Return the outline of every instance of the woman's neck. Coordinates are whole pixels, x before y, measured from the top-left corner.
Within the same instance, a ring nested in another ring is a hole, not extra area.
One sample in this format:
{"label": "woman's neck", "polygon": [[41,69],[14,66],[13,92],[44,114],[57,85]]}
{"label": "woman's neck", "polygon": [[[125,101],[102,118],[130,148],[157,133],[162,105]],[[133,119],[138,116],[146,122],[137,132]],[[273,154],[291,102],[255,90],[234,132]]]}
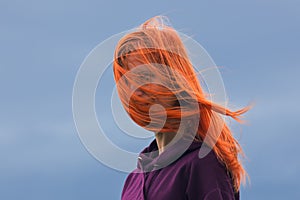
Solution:
{"label": "woman's neck", "polygon": [[164,133],[158,132],[159,133],[155,133],[156,141],[158,147],[159,153],[160,154],[165,150],[165,146],[170,142],[171,142],[174,137],[175,137],[176,133],[172,132],[168,133]]}

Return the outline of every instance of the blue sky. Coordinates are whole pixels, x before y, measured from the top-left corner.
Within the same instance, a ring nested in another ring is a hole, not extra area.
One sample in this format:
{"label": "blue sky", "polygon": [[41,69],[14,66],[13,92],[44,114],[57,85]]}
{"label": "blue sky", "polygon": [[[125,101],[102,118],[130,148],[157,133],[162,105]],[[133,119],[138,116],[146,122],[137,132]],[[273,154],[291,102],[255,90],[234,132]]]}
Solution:
{"label": "blue sky", "polygon": [[[297,154],[299,135],[296,127],[299,123],[300,101],[299,87],[300,83],[300,39],[300,2],[295,0],[262,1],[256,0],[244,2],[229,0],[223,2],[217,1],[153,1],[149,2],[137,1],[17,1],[1,0],[0,5],[0,158],[0,199],[119,199],[126,174],[106,167],[91,156],[82,144],[77,134],[72,115],[72,91],[76,73],[87,54],[99,43],[114,34],[133,28],[149,18],[159,14],[167,15],[176,29],[194,38],[206,49],[218,66],[224,67],[219,71],[222,75],[231,108],[245,107],[251,100],[256,100],[256,106],[244,116],[250,125],[240,125],[234,122],[230,125],[243,147],[248,158],[245,162],[245,166],[251,178],[251,185],[242,188],[241,199],[298,199],[300,195],[299,187],[300,171],[300,158]],[[112,122],[106,125],[114,135],[118,130]],[[139,141],[135,147],[137,151],[143,148],[147,141]],[[105,113],[97,113],[99,118],[105,117]],[[101,99],[101,94],[97,94],[97,99]]]}

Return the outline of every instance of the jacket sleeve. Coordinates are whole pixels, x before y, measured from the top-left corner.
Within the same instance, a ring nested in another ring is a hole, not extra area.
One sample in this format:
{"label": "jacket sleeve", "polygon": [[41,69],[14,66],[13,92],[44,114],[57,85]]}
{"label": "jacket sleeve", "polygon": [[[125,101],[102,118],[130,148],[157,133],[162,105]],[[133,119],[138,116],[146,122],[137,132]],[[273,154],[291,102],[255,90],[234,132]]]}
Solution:
{"label": "jacket sleeve", "polygon": [[194,157],[187,167],[187,171],[186,172],[187,176],[186,199],[191,200],[232,200],[239,199],[239,194],[234,194],[233,189],[232,182],[226,170],[224,165],[219,162],[213,152],[210,152],[207,156],[201,159],[197,157]]}

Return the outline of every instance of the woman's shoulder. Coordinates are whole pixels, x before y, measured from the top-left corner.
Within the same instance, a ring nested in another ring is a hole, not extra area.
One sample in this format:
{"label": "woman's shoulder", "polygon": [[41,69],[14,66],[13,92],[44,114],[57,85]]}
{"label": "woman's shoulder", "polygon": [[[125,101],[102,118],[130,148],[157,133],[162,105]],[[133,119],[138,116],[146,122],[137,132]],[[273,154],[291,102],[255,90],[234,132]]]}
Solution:
{"label": "woman's shoulder", "polygon": [[193,145],[197,147],[193,148],[189,148],[188,151],[185,152],[182,158],[185,160],[185,165],[187,165],[187,167],[196,167],[205,169],[206,168],[210,168],[213,166],[224,166],[218,159],[213,149],[201,142],[197,142],[197,144],[192,144],[191,146]]}
{"label": "woman's shoulder", "polygon": [[135,169],[129,173],[126,178],[123,187],[121,197],[122,200],[125,199],[138,199],[140,195],[141,196],[143,192],[143,188],[140,186],[143,185],[143,173],[142,175],[139,169]]}
{"label": "woman's shoulder", "polygon": [[218,159],[218,158],[214,151],[209,147],[205,145],[202,145],[201,148],[196,149],[193,151],[189,152],[184,156],[185,158],[185,168],[187,173],[200,174],[203,179],[208,179],[210,176],[210,179],[217,178],[229,179],[229,174],[227,169],[224,163]]}
{"label": "woman's shoulder", "polygon": [[[212,149],[210,151],[206,151],[206,155],[201,154],[202,151],[199,149],[195,149],[194,151],[188,152],[185,156],[185,172],[187,175],[188,182],[187,187],[188,194],[194,196],[201,194],[203,194],[203,198],[206,197],[214,197],[214,195],[220,195],[226,199],[233,199],[234,194],[233,192],[232,181],[228,172],[225,166],[217,157],[215,153]],[[198,190],[198,193],[194,192]]]}

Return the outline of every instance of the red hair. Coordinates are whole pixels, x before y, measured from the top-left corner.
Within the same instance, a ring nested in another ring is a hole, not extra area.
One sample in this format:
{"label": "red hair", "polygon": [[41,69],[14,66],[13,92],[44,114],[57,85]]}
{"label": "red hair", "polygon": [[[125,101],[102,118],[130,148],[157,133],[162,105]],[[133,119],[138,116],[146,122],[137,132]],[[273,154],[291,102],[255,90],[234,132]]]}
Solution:
{"label": "red hair", "polygon": [[[113,65],[115,79],[119,96],[126,111],[137,124],[151,131],[158,132],[177,132],[180,123],[182,119],[187,119],[189,123],[189,127],[197,127],[194,139],[203,141],[205,137],[208,137],[208,145],[210,145],[217,156],[217,158],[223,162],[230,173],[234,184],[235,191],[239,190],[241,181],[244,181],[247,174],[238,158],[238,155],[243,155],[242,149],[238,142],[233,136],[230,129],[219,114],[230,116],[240,123],[245,123],[238,117],[250,109],[252,105],[236,111],[232,111],[207,99],[208,94],[204,93],[191,63],[187,55],[185,47],[176,31],[171,26],[165,25],[163,16],[156,16],[143,23],[136,31],[129,33],[122,38],[117,45]],[[163,85],[143,84],[145,76],[138,71],[133,73],[129,66],[129,57],[134,58],[136,62],[147,65],[149,71],[146,73],[149,78],[157,77]],[[173,104],[165,107],[164,113],[160,112],[150,118],[149,113],[149,109],[152,104],[156,96],[161,96],[161,101],[166,102],[173,102]],[[133,86],[141,89],[146,93],[148,98],[142,98],[134,94],[129,94]],[[200,109],[191,109],[192,105],[197,105]],[[200,119],[196,120],[193,116],[199,115],[200,111]],[[167,119],[162,119],[161,115],[167,115]],[[163,127],[157,125],[162,123],[164,123]],[[212,131],[208,129],[212,127]]]}

